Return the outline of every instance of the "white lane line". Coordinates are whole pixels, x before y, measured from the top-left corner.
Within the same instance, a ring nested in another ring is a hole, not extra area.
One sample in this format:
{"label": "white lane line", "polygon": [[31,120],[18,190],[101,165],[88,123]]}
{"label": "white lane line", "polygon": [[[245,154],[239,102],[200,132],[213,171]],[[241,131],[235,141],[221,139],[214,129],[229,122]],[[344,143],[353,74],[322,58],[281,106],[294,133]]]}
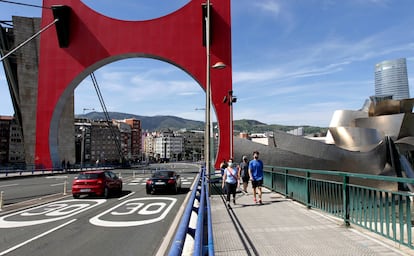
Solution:
{"label": "white lane line", "polygon": [[133,195],[134,194],[136,193],[134,192],[132,192],[128,194],[118,199],[118,200],[122,200],[128,197]]}
{"label": "white lane line", "polygon": [[19,244],[8,249],[2,252],[0,252],[0,256],[4,255],[13,251],[33,241],[49,234],[59,229],[64,227],[64,226],[68,225],[77,220],[78,219],[73,219],[71,220],[45,232],[40,234],[39,235],[32,238]]}
{"label": "white lane line", "polygon": [[1,185],[0,188],[5,187],[17,186],[20,184],[10,184],[6,185]]}
{"label": "white lane line", "polygon": [[136,185],[140,183],[131,182],[133,183],[129,183],[126,185]]}
{"label": "white lane line", "polygon": [[55,184],[51,184],[50,186],[52,187],[57,186],[61,186],[65,184],[63,183],[59,183]]}

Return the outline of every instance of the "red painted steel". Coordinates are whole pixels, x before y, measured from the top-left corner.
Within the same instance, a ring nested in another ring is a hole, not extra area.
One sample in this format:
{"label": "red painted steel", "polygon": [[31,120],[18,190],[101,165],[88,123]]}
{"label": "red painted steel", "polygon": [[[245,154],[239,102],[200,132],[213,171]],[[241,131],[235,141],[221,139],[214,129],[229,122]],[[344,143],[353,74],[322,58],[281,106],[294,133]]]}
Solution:
{"label": "red painted steel", "polygon": [[[205,91],[206,77],[206,50],[202,43],[203,34],[202,23],[202,4],[206,4],[204,0],[193,0],[178,10],[162,17],[143,21],[126,21],[115,19],[99,14],[78,0],[43,0],[43,6],[48,7],[55,5],[68,5],[71,9],[70,41],[68,48],[59,48],[56,31],[51,29],[41,34],[40,47],[38,98],[36,124],[36,151],[35,162],[37,166],[46,167],[59,166],[60,160],[57,151],[57,136],[58,122],[64,100],[86,76],[103,65],[122,59],[134,57],[142,57],[158,59],[172,64],[180,68],[194,78]],[[230,106],[221,102],[232,88],[231,33],[230,0],[211,0],[212,7],[211,26],[212,31],[211,52],[211,65],[219,61],[223,62],[228,66],[224,69],[218,70],[211,69],[211,90],[212,104],[216,114],[219,127],[219,146],[215,165],[218,169],[219,160],[230,158]],[[48,24],[54,19],[51,9],[43,9],[42,18],[42,27]]]}

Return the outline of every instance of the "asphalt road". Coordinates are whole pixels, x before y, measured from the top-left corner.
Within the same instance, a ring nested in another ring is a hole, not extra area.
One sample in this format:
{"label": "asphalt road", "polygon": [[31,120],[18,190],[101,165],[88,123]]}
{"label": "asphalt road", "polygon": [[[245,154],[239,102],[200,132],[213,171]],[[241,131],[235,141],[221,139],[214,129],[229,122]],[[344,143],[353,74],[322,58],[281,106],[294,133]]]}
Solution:
{"label": "asphalt road", "polygon": [[[0,190],[4,191],[6,206],[15,205],[25,205],[21,209],[8,210],[5,206],[0,213],[0,255],[86,255],[155,255],[163,241],[166,235],[180,210],[198,170],[196,166],[170,165],[164,166],[151,166],[151,168],[175,169],[182,174],[183,186],[181,193],[174,195],[163,194],[153,195],[145,195],[145,180],[150,176],[151,170],[115,170],[122,178],[124,183],[122,196],[106,199],[91,197],[84,197],[80,199],[73,199],[70,192],[70,185],[75,174],[65,174],[53,176],[33,177],[22,179],[16,179],[0,180]],[[51,194],[60,199],[55,201],[38,203]],[[67,195],[63,196],[64,180],[69,182]]]}

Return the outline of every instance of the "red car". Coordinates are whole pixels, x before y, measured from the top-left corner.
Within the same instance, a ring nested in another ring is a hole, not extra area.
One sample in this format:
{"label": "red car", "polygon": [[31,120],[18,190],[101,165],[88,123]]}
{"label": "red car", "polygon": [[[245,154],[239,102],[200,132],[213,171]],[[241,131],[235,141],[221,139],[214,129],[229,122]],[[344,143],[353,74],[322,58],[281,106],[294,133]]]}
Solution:
{"label": "red car", "polygon": [[98,171],[89,171],[81,172],[74,180],[72,184],[72,194],[74,198],[78,198],[82,195],[91,195],[102,196],[108,198],[111,192],[115,192],[121,195],[123,182],[116,174],[111,171],[105,170],[100,170]]}

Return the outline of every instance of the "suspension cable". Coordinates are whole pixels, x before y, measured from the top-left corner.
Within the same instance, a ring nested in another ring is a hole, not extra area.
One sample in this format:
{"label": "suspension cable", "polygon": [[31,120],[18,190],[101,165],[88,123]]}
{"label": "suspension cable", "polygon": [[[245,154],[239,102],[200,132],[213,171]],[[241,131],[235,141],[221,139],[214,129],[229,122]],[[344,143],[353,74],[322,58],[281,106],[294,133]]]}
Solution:
{"label": "suspension cable", "polygon": [[51,9],[50,7],[46,7],[37,5],[22,3],[13,1],[4,0],[0,0],[0,2],[8,3],[18,5],[32,7],[47,9]]}
{"label": "suspension cable", "polygon": [[58,21],[58,19],[55,19],[54,21],[43,28],[39,31],[23,42],[6,54],[2,57],[1,56],[0,61],[2,61],[19,49],[25,45],[36,37],[41,33],[48,29]]}
{"label": "suspension cable", "polygon": [[123,161],[123,157],[121,145],[119,139],[116,135],[112,124],[110,121],[110,118],[100,90],[95,76],[93,72],[90,75],[91,78],[94,86],[103,111],[106,119],[106,121],[114,138],[118,151],[121,161]]}

